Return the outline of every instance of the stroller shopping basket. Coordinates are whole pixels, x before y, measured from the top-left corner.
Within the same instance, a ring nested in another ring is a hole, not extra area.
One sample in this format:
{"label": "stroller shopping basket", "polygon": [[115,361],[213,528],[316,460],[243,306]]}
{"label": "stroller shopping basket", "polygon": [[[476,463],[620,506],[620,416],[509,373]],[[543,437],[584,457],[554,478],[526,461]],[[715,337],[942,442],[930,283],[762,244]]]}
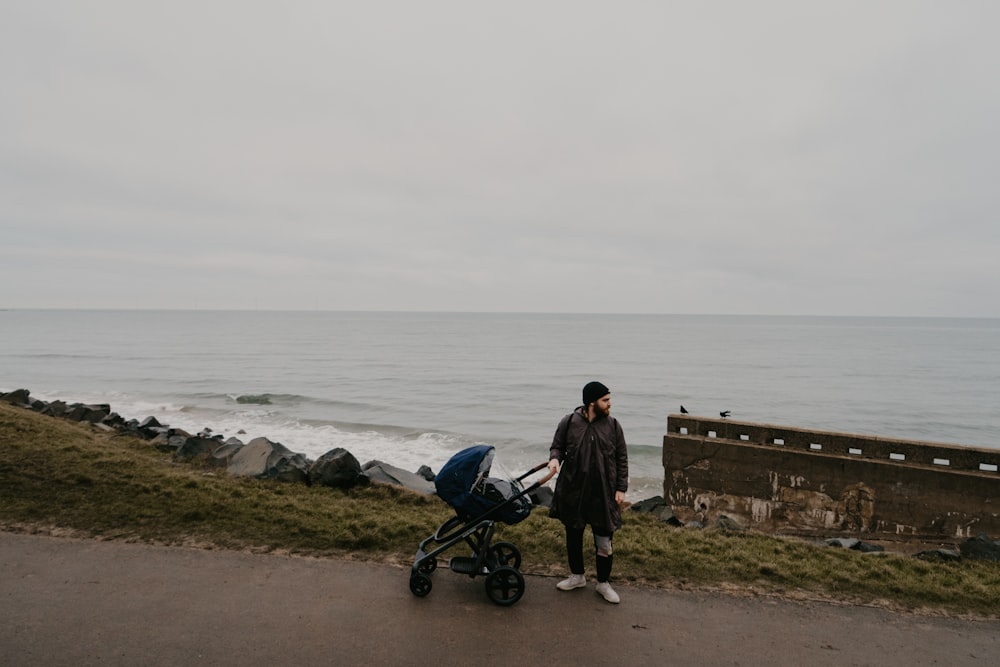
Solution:
{"label": "stroller shopping basket", "polygon": [[471,548],[471,556],[451,558],[448,565],[451,570],[474,577],[485,574],[487,596],[499,605],[512,605],[520,599],[524,589],[524,579],[518,569],[522,558],[516,546],[508,542],[492,543],[496,520],[512,525],[529,517],[532,507],[528,495],[550,479],[553,472],[526,488],[521,484],[525,478],[546,467],[545,462],[512,481],[489,476],[495,452],[493,446],[477,445],[455,454],[445,465],[435,479],[437,494],[456,510],[456,516],[443,523],[436,532],[420,543],[410,574],[410,588],[414,595],[423,597],[429,594],[432,585],[430,575],[437,568],[437,556],[455,544],[463,542]]}

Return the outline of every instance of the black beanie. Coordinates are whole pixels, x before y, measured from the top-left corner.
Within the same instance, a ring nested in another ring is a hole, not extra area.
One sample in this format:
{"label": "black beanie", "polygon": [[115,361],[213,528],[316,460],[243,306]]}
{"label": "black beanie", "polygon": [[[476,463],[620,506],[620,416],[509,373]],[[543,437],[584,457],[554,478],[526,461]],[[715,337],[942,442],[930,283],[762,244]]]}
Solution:
{"label": "black beanie", "polygon": [[582,392],[583,401],[584,407],[595,401],[610,393],[610,389],[599,381],[592,381],[585,385]]}

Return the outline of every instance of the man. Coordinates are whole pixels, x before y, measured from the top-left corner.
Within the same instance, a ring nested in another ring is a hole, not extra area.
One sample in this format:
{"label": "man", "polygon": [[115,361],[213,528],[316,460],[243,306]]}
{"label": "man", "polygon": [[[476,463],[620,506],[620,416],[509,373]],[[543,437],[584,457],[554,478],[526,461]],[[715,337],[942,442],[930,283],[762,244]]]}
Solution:
{"label": "man", "polygon": [[597,592],[609,602],[616,604],[621,600],[610,584],[612,561],[612,538],[614,531],[621,527],[621,507],[628,484],[628,462],[626,442],[619,422],[610,415],[611,404],[610,389],[596,380],[583,387],[583,404],[561,420],[554,435],[548,468],[554,472],[559,471],[550,512],[551,517],[560,519],[565,525],[567,554],[571,576],[557,584],[558,589],[567,591],[586,586],[583,550],[583,534],[586,526],[591,525],[596,552]]}

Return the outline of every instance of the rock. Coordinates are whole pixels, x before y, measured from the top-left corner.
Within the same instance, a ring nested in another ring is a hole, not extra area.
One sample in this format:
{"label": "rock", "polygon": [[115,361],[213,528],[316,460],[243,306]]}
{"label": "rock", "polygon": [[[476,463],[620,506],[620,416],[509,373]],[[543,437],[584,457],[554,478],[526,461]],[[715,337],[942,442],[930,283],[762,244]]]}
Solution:
{"label": "rock", "polygon": [[669,525],[677,527],[683,527],[684,525],[682,521],[676,517],[672,507],[667,506],[662,509],[658,515],[659,520],[668,524]]}
{"label": "rock", "polygon": [[232,457],[245,446],[243,442],[236,438],[231,437],[212,451],[209,461],[210,464],[217,467],[223,467],[228,468],[232,461]]}
{"label": "rock", "polygon": [[[220,442],[216,439],[199,435],[191,437],[184,438],[174,453],[174,460],[189,461],[199,457],[208,458],[212,455],[214,451],[220,447]],[[178,438],[183,436],[172,436],[169,441],[173,442],[174,438]]]}
{"label": "rock", "polygon": [[736,521],[726,515],[720,515],[716,521],[716,527],[724,531],[731,532],[744,532],[746,529]]}
{"label": "rock", "polygon": [[364,465],[361,475],[370,481],[375,482],[401,486],[415,492],[428,495],[434,494],[436,490],[434,484],[416,474],[379,461],[371,461]]}
{"label": "rock", "polygon": [[74,421],[96,423],[100,422],[111,414],[111,410],[110,405],[104,404],[97,404],[89,405],[76,403],[69,406],[63,416],[65,418]]}
{"label": "rock", "polygon": [[26,389],[19,389],[6,393],[0,394],[0,401],[20,406],[29,405],[29,398],[30,392]]}
{"label": "rock", "polygon": [[185,445],[189,437],[185,434],[171,434],[168,432],[165,446],[162,444],[156,445],[157,449],[175,454],[179,449]]}
{"label": "rock", "polygon": [[981,560],[1000,561],[1000,542],[990,540],[986,534],[980,534],[973,538],[970,538],[958,546],[963,558]]}
{"label": "rock", "polygon": [[134,427],[134,433],[142,439],[151,440],[155,438],[162,432],[166,431],[167,427],[163,425],[154,417],[150,416],[145,419]]}
{"label": "rock", "polygon": [[361,466],[355,457],[349,452],[342,448],[336,448],[323,454],[310,467],[308,473],[309,483],[338,488],[348,488],[356,484],[361,471]]}
{"label": "rock", "polygon": [[863,553],[877,553],[884,552],[884,547],[859,540],[856,544],[851,547],[851,549],[859,551]]}
{"label": "rock", "polygon": [[162,430],[151,438],[148,438],[150,444],[156,449],[160,451],[171,452],[175,451],[176,447],[171,445],[169,441],[170,437],[166,430]]}
{"label": "rock", "polygon": [[67,406],[65,402],[58,400],[49,403],[41,413],[49,416],[60,417],[66,412]]}
{"label": "rock", "polygon": [[961,560],[961,555],[958,550],[939,548],[941,549],[926,550],[915,554],[914,557],[926,561],[944,561],[948,562]]}
{"label": "rock", "polygon": [[699,530],[704,528],[704,524],[701,522],[696,520],[692,520],[685,523],[684,526],[685,528]]}
{"label": "rock", "polygon": [[850,549],[854,549],[857,544],[858,544],[859,540],[852,538],[831,538],[833,539],[828,539],[823,542],[827,546]]}
{"label": "rock", "polygon": [[149,416],[141,422],[138,426],[139,429],[158,428],[162,428],[164,425],[159,422],[155,417]]}
{"label": "rock", "polygon": [[279,443],[273,442],[263,437],[258,437],[248,443],[232,456],[226,471],[235,476],[243,476],[292,482],[308,482],[309,461],[301,454],[294,453]]}
{"label": "rock", "polygon": [[429,466],[423,465],[417,470],[417,474],[422,477],[428,481],[433,482],[436,476],[432,469]]}
{"label": "rock", "polygon": [[631,510],[639,512],[650,513],[661,511],[667,504],[662,496],[655,496],[638,502],[631,505]]}
{"label": "rock", "polygon": [[551,507],[552,501],[554,494],[553,490],[547,486],[541,486],[529,495],[529,497],[533,505],[540,507]]}
{"label": "rock", "polygon": [[122,429],[125,424],[124,418],[116,412],[112,412],[101,420],[102,423],[116,429]]}

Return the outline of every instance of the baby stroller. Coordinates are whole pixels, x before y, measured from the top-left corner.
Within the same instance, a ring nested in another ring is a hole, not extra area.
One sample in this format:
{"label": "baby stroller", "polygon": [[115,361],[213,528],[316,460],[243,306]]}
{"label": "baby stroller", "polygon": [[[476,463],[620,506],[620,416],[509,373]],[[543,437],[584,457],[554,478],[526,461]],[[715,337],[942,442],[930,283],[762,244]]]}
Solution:
{"label": "baby stroller", "polygon": [[463,541],[471,548],[471,555],[451,557],[447,566],[453,571],[473,577],[484,575],[486,594],[496,605],[507,606],[515,604],[524,593],[524,579],[519,570],[521,555],[516,546],[508,542],[492,542],[496,520],[512,525],[529,517],[532,507],[528,494],[533,492],[553,476],[552,472],[525,489],[520,482],[548,465],[544,462],[512,481],[488,477],[495,453],[494,446],[477,445],[458,452],[448,461],[435,478],[436,494],[454,508],[457,514],[440,526],[436,532],[420,543],[411,570],[409,584],[411,592],[418,597],[428,596],[432,587],[431,573],[437,568],[437,555]]}

